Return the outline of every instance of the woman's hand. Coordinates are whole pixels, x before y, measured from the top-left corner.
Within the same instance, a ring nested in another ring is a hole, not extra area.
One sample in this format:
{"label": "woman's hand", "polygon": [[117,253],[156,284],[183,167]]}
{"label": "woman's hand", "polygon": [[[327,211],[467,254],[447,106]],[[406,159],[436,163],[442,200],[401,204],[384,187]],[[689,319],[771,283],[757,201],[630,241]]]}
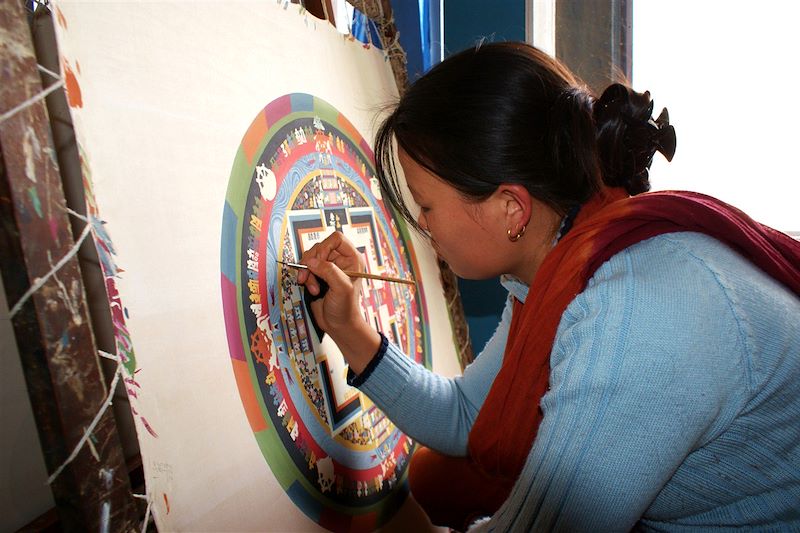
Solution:
{"label": "woman's hand", "polygon": [[320,292],[320,278],[330,287],[324,297],[313,301],[310,305],[314,317],[321,328],[328,333],[340,349],[354,372],[360,373],[376,352],[380,344],[380,335],[368,325],[362,315],[359,303],[362,285],[362,279],[352,279],[344,274],[344,270],[361,272],[365,270],[359,253],[351,242],[339,232],[335,232],[305,252],[299,262],[308,266],[308,270],[302,270],[298,272],[297,282],[305,285],[310,293],[315,296]]}
{"label": "woman's hand", "polygon": [[364,270],[360,255],[351,242],[339,232],[334,233],[305,252],[299,262],[308,266],[309,270],[299,270],[297,277],[298,283],[304,284],[312,295],[317,296],[320,291],[319,278],[328,283],[329,289],[325,297],[310,303],[315,318],[322,329],[333,337],[341,330],[351,328],[356,321],[363,321],[358,304],[361,291],[361,279],[351,279],[344,274],[344,270],[360,272]]}

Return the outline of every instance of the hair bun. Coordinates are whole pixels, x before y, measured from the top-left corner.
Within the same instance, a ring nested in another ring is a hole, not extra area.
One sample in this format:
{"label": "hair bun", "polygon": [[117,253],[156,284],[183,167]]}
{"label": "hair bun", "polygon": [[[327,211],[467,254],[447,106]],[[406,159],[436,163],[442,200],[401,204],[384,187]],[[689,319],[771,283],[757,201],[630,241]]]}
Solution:
{"label": "hair bun", "polygon": [[655,151],[660,152],[669,162],[673,158],[676,147],[676,134],[673,126],[669,125],[668,110],[664,108],[657,119],[652,118],[654,104],[648,91],[640,94],[621,84],[610,85],[595,103],[593,113],[596,126],[597,141],[604,181],[608,186],[624,186],[630,195],[634,195],[649,190],[649,170]]}

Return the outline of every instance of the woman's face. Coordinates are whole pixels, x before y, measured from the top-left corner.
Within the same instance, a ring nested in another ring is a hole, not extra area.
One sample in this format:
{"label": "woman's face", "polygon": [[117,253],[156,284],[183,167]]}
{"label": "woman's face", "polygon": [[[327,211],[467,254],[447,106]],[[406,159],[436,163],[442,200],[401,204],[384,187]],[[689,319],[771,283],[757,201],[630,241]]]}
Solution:
{"label": "woman's face", "polygon": [[399,160],[412,195],[420,210],[417,220],[419,224],[429,235],[433,246],[440,257],[445,260],[456,275],[468,279],[486,279],[505,273],[503,255],[501,248],[507,240],[503,229],[498,232],[498,213],[484,202],[468,201],[454,188],[425,169],[400,149]]}

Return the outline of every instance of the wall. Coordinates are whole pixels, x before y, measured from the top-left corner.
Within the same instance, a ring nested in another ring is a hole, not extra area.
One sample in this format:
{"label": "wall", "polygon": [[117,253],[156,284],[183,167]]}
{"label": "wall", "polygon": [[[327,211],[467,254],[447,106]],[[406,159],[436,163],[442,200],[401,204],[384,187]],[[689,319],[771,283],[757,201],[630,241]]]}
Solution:
{"label": "wall", "polygon": [[525,2],[521,0],[497,0],[489,2],[482,0],[444,0],[444,33],[445,57],[472,46],[484,39],[489,42],[502,41],[525,41]]}
{"label": "wall", "polygon": [[[0,423],[1,431],[0,446],[0,532],[16,531],[55,505],[47,482],[47,475],[42,453],[13,330],[10,320],[4,318],[0,323]],[[0,313],[7,318],[9,308],[0,278]]]}

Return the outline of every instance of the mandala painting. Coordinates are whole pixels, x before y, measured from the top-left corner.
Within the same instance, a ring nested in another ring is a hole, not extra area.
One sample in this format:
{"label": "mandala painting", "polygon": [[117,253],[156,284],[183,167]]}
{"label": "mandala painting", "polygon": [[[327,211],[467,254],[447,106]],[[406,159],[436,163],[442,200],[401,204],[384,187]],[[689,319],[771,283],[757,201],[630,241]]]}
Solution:
{"label": "mandala painting", "polygon": [[[347,366],[335,343],[314,328],[294,270],[277,262],[296,262],[304,251],[337,230],[349,238],[361,254],[368,273],[416,279],[419,271],[406,227],[383,202],[374,175],[373,154],[368,144],[347,119],[327,102],[308,94],[293,93],[274,100],[259,113],[245,134],[234,161],[227,192],[222,226],[221,277],[224,313],[230,354],[240,394],[250,424],[268,466],[290,498],[310,518],[326,528],[339,531],[370,531],[388,520],[406,494],[406,469],[414,444],[367,397],[346,383]],[[429,366],[430,344],[423,287],[365,279],[361,302],[363,317],[417,362]]]}

